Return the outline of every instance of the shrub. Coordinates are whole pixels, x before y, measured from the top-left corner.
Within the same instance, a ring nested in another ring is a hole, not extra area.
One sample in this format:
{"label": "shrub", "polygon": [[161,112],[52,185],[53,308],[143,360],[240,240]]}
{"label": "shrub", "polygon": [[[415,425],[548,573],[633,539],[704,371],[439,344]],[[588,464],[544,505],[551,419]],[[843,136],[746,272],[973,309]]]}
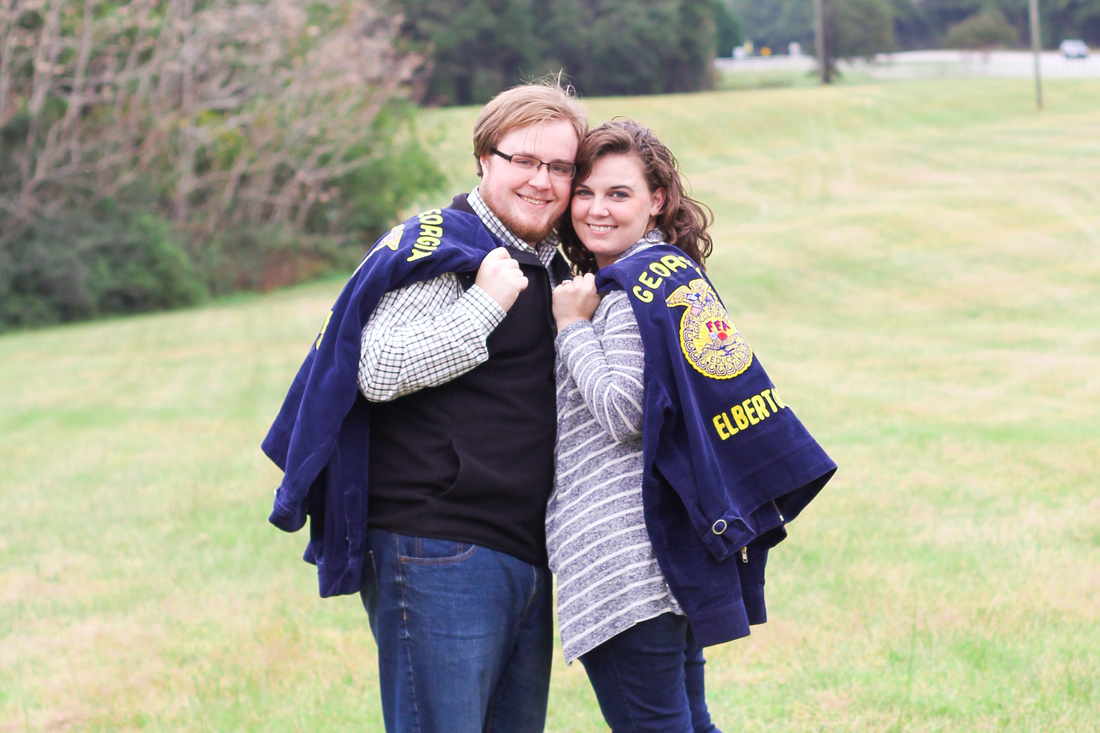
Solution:
{"label": "shrub", "polygon": [[976,50],[1009,47],[1015,46],[1018,42],[1018,34],[1002,12],[995,8],[989,8],[981,13],[970,17],[952,26],[945,36],[944,45],[950,48]]}
{"label": "shrub", "polygon": [[192,305],[203,298],[207,292],[170,224],[146,213],[133,216],[112,215],[98,219],[74,212],[54,219],[40,221],[0,247],[0,331],[16,327],[28,327]]}
{"label": "shrub", "polygon": [[337,269],[352,270],[363,254],[362,248],[352,243],[342,243],[331,237],[300,237],[281,228],[269,227],[265,228],[231,227],[221,232],[198,253],[195,264],[196,272],[214,296],[245,290],[262,292],[306,280]]}

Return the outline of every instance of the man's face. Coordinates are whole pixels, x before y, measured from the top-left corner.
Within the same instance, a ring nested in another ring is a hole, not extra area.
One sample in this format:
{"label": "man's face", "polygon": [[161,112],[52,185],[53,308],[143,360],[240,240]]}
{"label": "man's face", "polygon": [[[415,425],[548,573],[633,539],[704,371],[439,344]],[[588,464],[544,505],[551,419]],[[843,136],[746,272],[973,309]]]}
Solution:
{"label": "man's face", "polygon": [[[490,152],[480,159],[483,171],[482,179],[478,187],[480,195],[490,209],[513,234],[531,244],[535,244],[549,234],[558,218],[568,207],[572,181],[568,178],[553,176],[546,165],[539,166],[537,171],[525,170]],[[560,162],[573,163],[579,142],[572,124],[564,120],[553,120],[511,130],[502,137],[495,147],[500,152],[509,155],[527,155],[547,163]]]}

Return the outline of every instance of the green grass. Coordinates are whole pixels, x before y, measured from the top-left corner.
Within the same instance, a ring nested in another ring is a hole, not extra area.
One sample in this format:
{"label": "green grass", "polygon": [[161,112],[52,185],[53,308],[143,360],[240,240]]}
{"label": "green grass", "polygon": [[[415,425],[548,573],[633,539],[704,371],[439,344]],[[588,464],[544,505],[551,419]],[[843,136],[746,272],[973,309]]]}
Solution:
{"label": "green grass", "polygon": [[[1100,692],[1100,81],[1049,82],[1038,114],[1027,81],[959,80],[585,101],[594,123],[625,113],[650,124],[676,151],[697,195],[716,212],[711,270],[735,319],[789,402],[841,466],[836,478],[797,521],[769,564],[769,622],[743,640],[708,650],[708,692],[714,718],[725,731],[1095,731]],[[257,447],[340,284],[332,280],[189,311],[0,336],[0,730],[381,730],[373,643],[357,598],[318,600],[313,568],[299,561],[305,535],[285,535],[265,522],[278,476]],[[580,665],[566,668],[557,655],[548,731],[601,731],[601,718]],[[474,185],[468,136],[476,109],[431,112],[421,126],[445,164],[462,172],[454,191]]]}
{"label": "green grass", "polygon": [[[765,70],[718,72],[715,87],[719,91],[743,91],[767,89],[800,88],[808,88],[815,87],[819,82],[816,70],[810,71],[786,70]],[[845,83],[849,80],[845,79],[841,83]]]}
{"label": "green grass", "polygon": [[[715,81],[715,89],[720,92],[731,91],[747,91],[771,89],[816,88],[820,83],[817,70],[773,69],[764,69],[748,70],[718,70]],[[868,72],[858,69],[849,69],[833,78],[832,84],[837,87],[871,83],[879,83]]]}

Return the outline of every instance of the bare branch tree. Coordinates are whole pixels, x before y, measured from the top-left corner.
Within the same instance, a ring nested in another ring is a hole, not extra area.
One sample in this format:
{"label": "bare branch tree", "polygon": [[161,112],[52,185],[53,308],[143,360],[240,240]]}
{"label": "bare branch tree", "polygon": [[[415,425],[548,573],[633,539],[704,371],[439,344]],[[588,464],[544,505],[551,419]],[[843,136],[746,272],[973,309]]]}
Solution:
{"label": "bare branch tree", "polygon": [[0,0],[0,125],[8,140],[17,131],[22,144],[0,147],[0,243],[62,204],[89,205],[141,185],[155,197],[162,212],[201,240],[231,222],[303,228],[313,206],[324,200],[333,182],[383,153],[367,143],[377,116],[394,98],[403,95],[422,59],[395,49],[393,41],[401,19],[382,15],[377,0],[208,0],[136,0],[110,8],[98,18],[94,0]]}

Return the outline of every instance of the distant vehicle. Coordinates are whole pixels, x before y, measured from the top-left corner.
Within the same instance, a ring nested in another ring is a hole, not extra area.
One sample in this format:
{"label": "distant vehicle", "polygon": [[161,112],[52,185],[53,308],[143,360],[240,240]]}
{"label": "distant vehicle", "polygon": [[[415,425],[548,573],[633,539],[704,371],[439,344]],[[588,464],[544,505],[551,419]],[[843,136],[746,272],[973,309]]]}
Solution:
{"label": "distant vehicle", "polygon": [[1075,39],[1066,39],[1061,42],[1059,49],[1065,58],[1087,58],[1089,54],[1089,49],[1083,40]]}

